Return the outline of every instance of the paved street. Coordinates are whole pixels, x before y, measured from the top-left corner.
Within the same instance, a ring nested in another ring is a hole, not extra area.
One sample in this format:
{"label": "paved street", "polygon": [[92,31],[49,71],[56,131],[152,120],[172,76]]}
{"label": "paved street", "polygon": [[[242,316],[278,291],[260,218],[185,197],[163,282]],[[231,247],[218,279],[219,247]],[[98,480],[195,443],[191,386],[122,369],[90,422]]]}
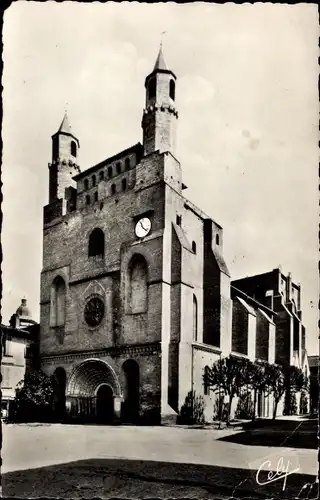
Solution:
{"label": "paved street", "polygon": [[[256,446],[235,443],[227,440],[240,435],[239,431],[192,429],[173,427],[90,426],[70,425],[17,425],[9,424],[3,426],[3,492],[5,496],[41,496],[41,487],[46,496],[65,496],[69,493],[72,497],[143,496],[191,496],[199,498],[217,497],[217,492],[230,494],[237,486],[244,494],[255,489],[262,498],[267,494],[282,494],[283,480],[271,482],[268,486],[258,487],[256,480],[256,471],[268,459],[277,464],[278,458],[282,456],[293,464],[290,469],[300,467],[296,473],[288,476],[285,492],[288,498],[294,498],[292,488],[296,495],[307,482],[313,482],[317,472],[317,449]],[[268,471],[268,463],[262,468]]]}

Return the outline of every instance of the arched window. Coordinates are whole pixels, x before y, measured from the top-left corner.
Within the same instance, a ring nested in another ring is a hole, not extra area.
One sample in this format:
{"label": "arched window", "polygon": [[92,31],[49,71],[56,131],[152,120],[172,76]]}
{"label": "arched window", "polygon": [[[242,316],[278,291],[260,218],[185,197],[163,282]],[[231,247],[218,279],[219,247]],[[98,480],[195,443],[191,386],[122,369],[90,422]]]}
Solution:
{"label": "arched window", "polygon": [[89,186],[89,182],[88,179],[85,179],[84,182],[84,189],[87,190],[88,190]]}
{"label": "arched window", "polygon": [[170,81],[169,88],[169,95],[172,100],[175,100],[175,84],[174,80],[171,79]]}
{"label": "arched window", "polygon": [[119,161],[116,165],[116,169],[118,175],[119,174],[121,173],[121,164]]}
{"label": "arched window", "polygon": [[77,146],[75,141],[72,141],[71,144],[71,155],[75,157],[76,157],[77,153]]}
{"label": "arched window", "polygon": [[209,376],[210,370],[208,366],[205,366],[204,371],[204,395],[209,395],[210,392],[209,387]]}
{"label": "arched window", "polygon": [[101,182],[104,178],[104,171],[100,171],[99,175],[99,179]]}
{"label": "arched window", "polygon": [[111,193],[114,194],[116,193],[116,188],[115,184],[112,184],[111,187]]}
{"label": "arched window", "polygon": [[140,255],[135,255],[132,259],[129,266],[129,296],[130,312],[134,314],[147,312],[148,303],[147,278],[147,264],[144,258]]}
{"label": "arched window", "polygon": [[112,170],[112,166],[109,166],[108,169],[108,174],[109,178],[111,178],[113,173]]}
{"label": "arched window", "polygon": [[195,254],[196,252],[196,242],[194,241],[192,241],[192,250]]}
{"label": "arched window", "polygon": [[94,194],[94,201],[97,202],[98,200],[98,194],[97,190]]}
{"label": "arched window", "polygon": [[66,289],[65,282],[61,276],[57,276],[54,280],[51,287],[50,308],[50,326],[54,327],[63,326],[65,323],[66,298]]}
{"label": "arched window", "polygon": [[193,295],[193,340],[196,341],[198,340],[198,311],[197,300],[195,295]]}
{"label": "arched window", "polygon": [[90,235],[89,240],[88,253],[89,257],[98,256],[104,256],[104,248],[105,244],[104,235],[103,231],[99,228],[95,228]]}
{"label": "arched window", "polygon": [[90,203],[90,195],[86,195],[86,204],[89,205]]}
{"label": "arched window", "polygon": [[95,186],[96,184],[96,176],[94,175],[92,175],[92,186]]}
{"label": "arched window", "polygon": [[130,168],[130,158],[126,158],[125,161],[125,169],[127,172]]}
{"label": "arched window", "polygon": [[219,234],[216,234],[216,244],[219,245]]}
{"label": "arched window", "polygon": [[122,190],[125,191],[127,186],[127,181],[125,177],[123,180],[122,178]]}
{"label": "arched window", "polygon": [[156,96],[156,80],[157,79],[153,78],[149,81],[148,88],[148,98],[150,99]]}

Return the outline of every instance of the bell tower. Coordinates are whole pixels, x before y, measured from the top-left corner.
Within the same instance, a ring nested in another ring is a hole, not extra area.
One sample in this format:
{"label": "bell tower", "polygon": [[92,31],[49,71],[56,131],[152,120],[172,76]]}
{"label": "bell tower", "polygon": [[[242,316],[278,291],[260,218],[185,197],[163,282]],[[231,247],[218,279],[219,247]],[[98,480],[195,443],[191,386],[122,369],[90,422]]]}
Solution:
{"label": "bell tower", "polygon": [[168,151],[175,155],[176,129],[178,114],[175,108],[175,97],[176,77],[174,73],[167,68],[163,55],[162,46],[160,46],[159,53],[153,71],[147,76],[145,81],[146,95],[145,107],[142,120],[143,138],[144,154],[147,155],[158,150],[161,153]]}
{"label": "bell tower", "polygon": [[67,114],[66,112],[57,132],[52,137],[52,163],[49,163],[49,203],[51,203],[57,199],[65,198],[65,189],[70,186],[74,186],[73,176],[80,172],[80,168],[77,163],[78,151],[80,144],[78,139],[72,133]]}

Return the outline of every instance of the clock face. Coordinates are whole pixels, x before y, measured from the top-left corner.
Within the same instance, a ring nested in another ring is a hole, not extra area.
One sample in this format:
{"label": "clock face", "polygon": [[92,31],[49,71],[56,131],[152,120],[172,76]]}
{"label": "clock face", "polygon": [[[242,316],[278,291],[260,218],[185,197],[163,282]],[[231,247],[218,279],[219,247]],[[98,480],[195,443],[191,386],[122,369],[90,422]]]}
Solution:
{"label": "clock face", "polygon": [[144,237],[150,232],[151,228],[151,220],[145,217],[139,220],[136,225],[135,230],[136,235],[140,238]]}
{"label": "clock face", "polygon": [[85,306],[84,312],[84,316],[85,320],[88,325],[93,327],[98,325],[101,322],[104,315],[104,303],[100,298],[96,297],[90,299]]}

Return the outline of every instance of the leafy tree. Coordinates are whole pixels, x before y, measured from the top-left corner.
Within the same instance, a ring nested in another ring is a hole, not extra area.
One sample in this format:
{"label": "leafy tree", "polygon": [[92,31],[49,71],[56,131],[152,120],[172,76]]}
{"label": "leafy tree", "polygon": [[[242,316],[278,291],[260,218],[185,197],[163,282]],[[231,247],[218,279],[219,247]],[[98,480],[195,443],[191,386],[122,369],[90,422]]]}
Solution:
{"label": "leafy tree", "polygon": [[16,388],[15,398],[10,419],[17,421],[34,421],[38,419],[47,419],[50,414],[52,402],[53,390],[52,382],[51,378],[46,376],[42,371],[33,371],[26,373],[24,380],[19,382]]}
{"label": "leafy tree", "polygon": [[205,424],[204,413],[204,398],[200,395],[196,395],[195,391],[189,391],[186,397],[185,402],[181,408],[180,413],[179,419],[179,423],[192,425],[193,424]]}
{"label": "leafy tree", "polygon": [[270,386],[273,375],[273,369],[271,368],[269,363],[262,361],[256,361],[253,363],[251,363],[250,368],[248,375],[249,380],[249,384],[252,389],[254,394],[252,410],[252,420],[255,421],[256,412],[256,408],[257,398],[258,394],[263,392],[266,395],[271,392],[271,386]]}
{"label": "leafy tree", "polygon": [[293,366],[286,369],[286,392],[284,414],[287,415],[292,415],[297,413],[296,393],[302,390],[305,386],[305,378],[303,374],[302,370]]}
{"label": "leafy tree", "polygon": [[223,392],[229,399],[227,411],[227,426],[230,422],[230,415],[232,402],[235,396],[240,394],[240,389],[248,383],[249,378],[248,378],[250,366],[250,361],[244,358],[238,358],[231,356],[220,359],[210,368],[207,368],[203,376],[204,382],[214,392]]}
{"label": "leafy tree", "polygon": [[291,391],[295,392],[301,390],[304,384],[304,379],[302,371],[296,367],[292,366],[285,367],[277,365],[270,365],[270,372],[269,385],[272,392],[274,396],[274,401],[275,403],[274,408],[273,419],[275,419],[277,411],[278,404],[281,399],[286,392],[287,391]]}

